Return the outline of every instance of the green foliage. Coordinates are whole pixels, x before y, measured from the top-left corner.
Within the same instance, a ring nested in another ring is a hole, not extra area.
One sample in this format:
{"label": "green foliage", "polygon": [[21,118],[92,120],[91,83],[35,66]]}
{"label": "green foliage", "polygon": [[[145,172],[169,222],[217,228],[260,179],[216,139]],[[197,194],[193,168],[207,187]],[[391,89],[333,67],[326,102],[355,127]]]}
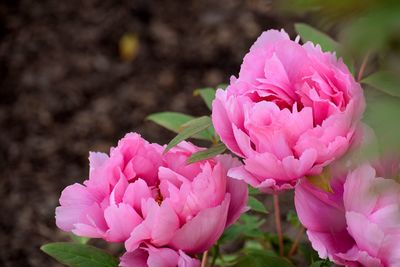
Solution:
{"label": "green foliage", "polygon": [[294,227],[298,228],[301,224],[297,215],[295,211],[293,210],[289,210],[287,214],[286,220]]}
{"label": "green foliage", "polygon": [[389,95],[396,97],[400,97],[400,80],[398,76],[397,76],[393,73],[386,71],[378,71],[363,79],[362,82],[371,86]]}
{"label": "green foliage", "polygon": [[238,221],[227,229],[225,231],[220,239],[220,243],[231,241],[240,238],[264,238],[264,232],[259,228],[265,223],[265,219],[261,219],[256,216],[245,213],[246,214],[242,214]]}
{"label": "green foliage", "polygon": [[353,61],[350,56],[346,54],[341,45],[336,41],[326,34],[316,29],[309,25],[302,23],[296,23],[295,26],[296,31],[300,36],[303,42],[310,41],[314,43],[315,45],[318,44],[320,45],[322,50],[326,52],[336,52],[337,57],[342,57],[347,66],[352,74],[354,74],[354,68]]}
{"label": "green foliage", "polygon": [[212,125],[210,117],[206,116],[203,116],[189,121],[182,125],[183,129],[177,136],[170,141],[165,150],[165,152],[169,151],[172,148],[181,142],[208,128]]}
{"label": "green foliage", "polygon": [[252,196],[249,196],[248,201],[248,205],[251,209],[252,210],[258,212],[267,214],[268,212],[264,204],[256,198]]}
{"label": "green foliage", "polygon": [[330,261],[326,260],[321,260],[314,262],[309,266],[312,267],[329,267],[333,265]]}
{"label": "green foliage", "polygon": [[248,185],[249,195],[253,196],[258,195],[263,193],[261,192],[256,188],[249,186]]}
{"label": "green foliage", "polygon": [[237,267],[250,267],[248,266],[255,267],[294,267],[294,265],[289,261],[287,259],[276,256],[271,255],[264,250],[256,249],[247,249],[245,255],[240,257],[238,261],[234,266]]}
{"label": "green foliage", "polygon": [[193,154],[192,154],[188,160],[188,163],[192,163],[203,160],[211,158],[217,155],[221,154],[226,150],[226,146],[222,143],[219,143],[205,150],[200,151]]}
{"label": "green foliage", "polygon": [[319,44],[321,47],[323,51],[337,51],[339,44],[326,34],[306,24],[302,23],[295,23],[295,28],[297,32],[300,36],[303,42],[310,41],[314,43],[315,44]]}
{"label": "green foliage", "polygon": [[364,120],[375,132],[381,152],[387,152],[389,153],[398,151],[400,148],[400,141],[398,133],[400,132],[400,125],[398,122],[398,118],[400,118],[400,99],[393,97],[371,88],[371,89],[365,91],[367,103],[366,111],[364,115]]}
{"label": "green foliage", "polygon": [[89,245],[74,243],[66,243],[60,242],[58,243],[53,243],[47,244],[41,247],[42,251],[54,258],[61,263],[68,266],[73,267],[118,267],[118,261],[112,256],[102,250]]}
{"label": "green foliage", "polygon": [[211,88],[204,88],[202,89],[198,89],[194,91],[194,95],[196,96],[200,95],[206,104],[209,109],[212,110],[212,103],[215,97],[215,89]]}
{"label": "green foliage", "polygon": [[228,84],[220,84],[215,88],[220,89],[221,89],[225,90],[228,86]]}
{"label": "green foliage", "polygon": [[71,233],[70,235],[73,242],[83,244],[87,244],[90,239],[91,238],[86,237],[83,237],[75,235]]}
{"label": "green foliage", "polygon": [[[279,253],[279,239],[277,234],[268,232],[269,233],[265,233],[265,237],[268,241],[271,246],[273,251],[277,254]],[[291,239],[288,237],[284,235],[283,234],[284,253],[286,255],[288,254],[290,250],[293,243]]]}
{"label": "green foliage", "polygon": [[[158,113],[154,113],[145,118],[167,129],[176,133],[180,133],[183,129],[183,125],[192,120],[196,118],[186,114],[175,112],[162,112]],[[206,140],[210,140],[214,132],[209,129],[200,132],[190,137],[192,138]]]}
{"label": "green foliage", "polygon": [[300,243],[299,248],[299,250],[308,264],[312,264],[321,260],[318,255],[316,251],[312,248],[309,242],[305,243]]}

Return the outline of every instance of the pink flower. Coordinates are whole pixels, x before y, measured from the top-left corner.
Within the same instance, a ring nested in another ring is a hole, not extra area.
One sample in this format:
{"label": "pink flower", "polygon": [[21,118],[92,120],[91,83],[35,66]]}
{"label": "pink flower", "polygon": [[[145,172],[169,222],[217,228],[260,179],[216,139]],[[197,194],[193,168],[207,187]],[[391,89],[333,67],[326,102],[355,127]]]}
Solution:
{"label": "pink flower", "polygon": [[168,248],[156,248],[151,246],[147,246],[136,250],[132,252],[128,252],[124,254],[121,258],[120,267],[145,267],[149,266],[160,267],[196,267],[200,266],[200,262],[197,260],[190,257],[180,250],[178,252],[172,249]]}
{"label": "pink flower", "polygon": [[104,239],[110,242],[124,242],[128,252],[146,254],[146,261],[156,260],[155,251],[163,251],[168,255],[179,255],[200,253],[211,247],[221,235],[224,229],[235,221],[246,208],[247,198],[247,184],[227,176],[228,168],[240,166],[240,162],[227,155],[221,156],[187,165],[188,157],[201,149],[188,142],[183,142],[165,154],[162,147],[156,144],[150,144],[137,134],[130,133],[120,140],[117,147],[111,149],[110,156],[102,153],[90,153],[90,176],[83,184],[75,184],[67,187],[62,193],[60,200],[61,206],[56,208],[56,222],[58,227],[66,231],[71,231],[77,235]]}
{"label": "pink flower", "polygon": [[317,189],[304,180],[295,188],[295,203],[299,218],[302,223],[307,229],[307,234],[314,249],[318,251],[320,257],[329,259],[340,265],[352,266],[391,267],[400,266],[400,185],[393,180],[376,177],[376,172],[370,165],[364,165],[351,172],[346,176],[335,177],[331,183],[334,193],[332,194]]}
{"label": "pink flower", "polygon": [[292,188],[300,177],[319,174],[325,166],[342,156],[350,147],[364,109],[364,99],[360,85],[356,82],[341,59],[337,60],[335,54],[322,52],[319,45],[315,46],[309,42],[301,46],[297,41],[291,41],[285,31],[268,30],[261,35],[253,45],[244,59],[238,78],[232,77],[231,82],[225,91],[219,88],[213,106],[212,118],[215,129],[230,150],[244,159],[244,165],[233,169],[228,173],[233,177],[244,180],[252,186],[268,192]]}

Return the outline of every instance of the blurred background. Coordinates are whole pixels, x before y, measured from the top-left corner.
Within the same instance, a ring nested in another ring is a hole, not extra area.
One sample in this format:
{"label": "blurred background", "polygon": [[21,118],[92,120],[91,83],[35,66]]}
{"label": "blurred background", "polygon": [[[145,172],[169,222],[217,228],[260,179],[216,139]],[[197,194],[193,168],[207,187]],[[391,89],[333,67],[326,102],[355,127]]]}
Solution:
{"label": "blurred background", "polygon": [[[364,5],[351,5],[360,1],[348,1],[337,10],[334,1],[294,1],[298,5],[287,5],[265,0],[175,1],[121,0],[71,0],[67,1],[1,0],[0,5],[0,246],[0,262],[2,266],[60,266],[39,250],[40,245],[49,242],[68,240],[68,235],[56,229],[54,215],[60,193],[65,186],[85,179],[88,172],[88,151],[108,151],[126,132],[137,131],[150,141],[166,143],[175,135],[144,119],[149,113],[164,111],[177,111],[198,115],[207,114],[208,110],[199,97],[193,97],[193,89],[228,83],[230,75],[237,75],[243,56],[262,31],[272,28],[284,28],[294,38],[294,22],[307,22],[335,36],[346,36],[340,29],[348,29],[355,16],[363,16],[383,3],[393,5],[392,1],[363,1]],[[366,74],[382,62],[388,68],[395,69],[398,64],[400,42],[395,35],[375,36],[382,31],[377,28],[373,40],[385,39],[383,43],[374,44],[374,49],[385,52],[371,55]],[[371,53],[367,46],[364,50],[356,48],[355,65],[359,67],[366,53]],[[392,18],[390,31],[398,32],[398,12]],[[388,14],[383,10],[379,21]],[[391,60],[381,60],[389,55]],[[351,42],[348,50],[352,51],[353,47]]]}

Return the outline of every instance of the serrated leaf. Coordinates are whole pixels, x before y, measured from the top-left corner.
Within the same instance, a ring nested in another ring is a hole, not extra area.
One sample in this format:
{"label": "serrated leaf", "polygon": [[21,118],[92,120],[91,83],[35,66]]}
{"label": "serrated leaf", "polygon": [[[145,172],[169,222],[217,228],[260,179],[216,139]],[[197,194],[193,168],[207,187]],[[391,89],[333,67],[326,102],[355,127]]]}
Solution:
{"label": "serrated leaf", "polygon": [[200,151],[193,154],[192,154],[188,160],[188,164],[203,160],[211,158],[217,155],[221,154],[226,150],[226,146],[222,143],[220,143],[218,144],[213,146],[205,150]]}
{"label": "serrated leaf", "polygon": [[314,43],[315,44],[319,44],[321,47],[323,51],[330,51],[332,52],[337,50],[339,46],[339,44],[329,36],[326,34],[306,24],[302,23],[296,23],[295,25],[295,29],[296,31],[300,36],[303,42],[310,41]]}
{"label": "serrated leaf", "polygon": [[318,188],[329,193],[333,193],[333,189],[331,187],[330,182],[332,178],[332,174],[329,167],[325,167],[322,173],[318,175],[306,176],[306,179],[312,184]]}
{"label": "serrated leaf", "polygon": [[[145,119],[147,119],[173,132],[178,133],[183,130],[183,125],[191,120],[195,119],[195,117],[185,114],[177,112],[162,112],[156,113],[150,115]],[[205,130],[191,137],[193,138],[204,140],[210,140],[213,135],[213,131],[211,128],[209,131]]]}
{"label": "serrated leaf", "polygon": [[362,82],[371,86],[389,95],[397,97],[400,97],[400,79],[394,74],[390,72],[386,71],[378,71],[363,79]]}
{"label": "serrated leaf", "polygon": [[211,121],[210,117],[206,116],[203,116],[192,120],[188,122],[183,125],[184,129],[174,138],[170,141],[165,150],[164,153],[168,151],[175,146],[181,142],[195,135],[211,126]]}
{"label": "serrated leaf", "polygon": [[216,93],[215,89],[211,88],[204,88],[202,89],[198,89],[194,91],[194,95],[196,96],[200,95],[203,100],[209,109],[212,110],[212,102],[215,98],[215,93]]}
{"label": "serrated leaf", "polygon": [[101,267],[118,267],[118,261],[111,255],[102,250],[92,246],[83,244],[73,243],[60,242],[54,243],[47,244],[41,247],[42,251],[54,258],[61,263],[71,267],[94,267],[92,266]]}
{"label": "serrated leaf", "polygon": [[248,201],[248,206],[253,210],[261,213],[265,213],[267,214],[268,212],[266,208],[263,203],[254,197],[253,196],[249,196]]}

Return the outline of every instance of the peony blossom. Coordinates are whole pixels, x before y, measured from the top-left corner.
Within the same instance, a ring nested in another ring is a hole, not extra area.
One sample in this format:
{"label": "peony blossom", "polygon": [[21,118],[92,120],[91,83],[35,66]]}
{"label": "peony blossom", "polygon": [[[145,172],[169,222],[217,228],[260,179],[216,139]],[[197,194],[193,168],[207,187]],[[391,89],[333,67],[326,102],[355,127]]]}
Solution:
{"label": "peony blossom", "polygon": [[262,33],[243,60],[238,78],[232,77],[230,84],[226,90],[218,89],[213,103],[212,118],[214,126],[221,139],[231,151],[244,159],[244,165],[231,169],[229,175],[235,178],[244,180],[252,186],[268,192],[293,188],[299,179],[307,175],[319,175],[323,168],[343,155],[349,148],[359,127],[365,104],[362,89],[341,59],[337,60],[335,54],[321,51],[321,47],[308,42],[303,45],[289,39],[287,33],[283,31],[270,30]]}
{"label": "peony blossom", "polygon": [[126,252],[121,258],[120,267],[145,267],[149,266],[162,267],[196,267],[200,266],[200,262],[196,259],[190,257],[180,250],[178,252],[172,249],[168,248],[157,248],[150,246],[146,246],[148,247],[143,247],[132,252]]}
{"label": "peony blossom", "polygon": [[201,149],[188,142],[183,142],[163,155],[164,148],[156,144],[150,144],[137,134],[130,133],[120,140],[117,147],[111,149],[110,156],[102,153],[91,153],[89,179],[82,184],[74,184],[64,189],[60,199],[60,205],[56,210],[56,222],[58,227],[66,231],[71,231],[77,235],[104,239],[110,242],[125,242],[125,247],[129,253],[124,256],[123,265],[132,260],[146,260],[150,266],[162,266],[148,262],[157,262],[158,257],[169,257],[170,263],[178,261],[187,264],[182,266],[196,266],[185,263],[190,255],[203,252],[212,246],[222,234],[224,229],[235,221],[246,208],[247,198],[247,188],[246,183],[227,177],[228,168],[240,166],[240,162],[227,155],[221,155],[211,159],[187,165],[188,157]]}
{"label": "peony blossom", "polygon": [[337,264],[346,266],[393,267],[400,266],[400,185],[395,180],[376,177],[375,169],[368,165],[364,165],[352,171],[347,175],[340,175],[334,178],[331,183],[334,193],[327,193],[316,188],[304,180],[295,188],[295,205],[300,220],[307,229],[307,234],[312,245],[321,258],[328,258]]}

